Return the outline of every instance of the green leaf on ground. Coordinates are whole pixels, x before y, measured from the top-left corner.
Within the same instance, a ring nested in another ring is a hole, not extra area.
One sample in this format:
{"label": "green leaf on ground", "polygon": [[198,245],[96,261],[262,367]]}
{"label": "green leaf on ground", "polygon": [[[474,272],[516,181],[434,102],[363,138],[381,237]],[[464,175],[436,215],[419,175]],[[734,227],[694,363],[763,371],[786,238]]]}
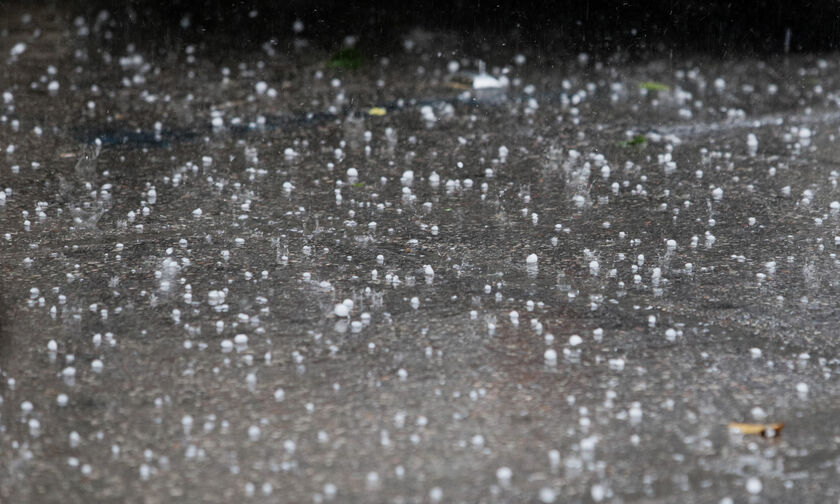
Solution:
{"label": "green leaf on ground", "polygon": [[629,140],[619,142],[618,146],[624,147],[628,147],[635,146],[642,147],[646,146],[646,137],[640,134],[636,136]]}
{"label": "green leaf on ground", "polygon": [[639,88],[651,91],[669,91],[670,87],[665,84],[653,81],[647,81],[639,84]]}
{"label": "green leaf on ground", "polygon": [[327,68],[353,69],[357,69],[364,65],[364,58],[360,52],[353,48],[345,48],[339,50],[333,54],[327,63]]}

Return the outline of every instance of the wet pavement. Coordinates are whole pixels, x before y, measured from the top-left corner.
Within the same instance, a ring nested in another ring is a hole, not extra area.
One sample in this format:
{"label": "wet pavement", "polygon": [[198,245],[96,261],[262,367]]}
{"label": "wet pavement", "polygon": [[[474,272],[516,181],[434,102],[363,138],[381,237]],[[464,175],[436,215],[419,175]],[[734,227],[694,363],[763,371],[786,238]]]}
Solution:
{"label": "wet pavement", "polygon": [[[687,56],[632,62],[586,56],[555,58],[535,50],[500,48],[469,53],[452,34],[408,32],[402,52],[367,58],[357,70],[330,64],[330,53],[307,44],[305,27],[294,44],[245,53],[185,45],[161,57],[128,45],[105,51],[95,39],[110,25],[107,18],[73,21],[21,11],[0,35],[0,93],[0,269],[0,502],[826,502],[840,500],[840,386],[838,382],[840,169],[840,82],[837,55],[721,60]],[[775,437],[744,435],[727,428],[730,422],[785,423]]]}

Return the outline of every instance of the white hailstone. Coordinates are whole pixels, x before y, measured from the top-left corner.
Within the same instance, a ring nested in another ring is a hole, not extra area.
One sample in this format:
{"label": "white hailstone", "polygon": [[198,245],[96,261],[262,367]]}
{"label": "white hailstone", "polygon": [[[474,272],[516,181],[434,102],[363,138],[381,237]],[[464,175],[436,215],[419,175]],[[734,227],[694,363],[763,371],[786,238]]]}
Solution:
{"label": "white hailstone", "polygon": [[605,487],[599,484],[596,484],[591,487],[590,494],[594,502],[600,502],[604,499],[605,495]]}
{"label": "white hailstone", "polygon": [[632,420],[637,421],[641,420],[643,416],[643,412],[641,406],[639,402],[633,402],[629,410],[629,415]]}
{"label": "white hailstone", "polygon": [[430,185],[434,188],[438,187],[440,183],[440,175],[433,171],[429,176],[428,178]]}
{"label": "white hailstone", "polygon": [[99,373],[102,371],[104,366],[102,361],[98,359],[96,359],[91,363],[91,367],[94,372]]}
{"label": "white hailstone", "polygon": [[352,168],[347,169],[346,174],[348,178],[354,178],[358,177],[358,170],[355,168],[350,167]]}
{"label": "white hailstone", "polygon": [[60,86],[59,82],[54,80],[48,84],[48,91],[51,93],[55,93],[59,90]]}
{"label": "white hailstone", "polygon": [[572,346],[578,346],[583,343],[583,339],[578,335],[572,335],[569,339],[569,344]]}
{"label": "white hailstone", "polygon": [[260,437],[261,431],[258,425],[253,425],[248,428],[248,436],[251,441],[257,441]]}
{"label": "white hailstone", "polygon": [[557,352],[553,349],[547,349],[544,353],[544,358],[547,364],[552,365],[550,364],[555,364],[557,361]]}
{"label": "white hailstone", "polygon": [[224,120],[220,117],[214,117],[211,122],[213,128],[220,128],[224,126]]}
{"label": "white hailstone", "polygon": [[589,268],[591,276],[596,276],[598,275],[600,270],[600,266],[597,260],[591,260],[589,264]]}
{"label": "white hailstone", "polygon": [[182,427],[186,435],[189,435],[191,429],[193,424],[193,417],[190,415],[184,415],[181,420]]}
{"label": "white hailstone", "polygon": [[414,310],[415,308],[415,310],[419,308],[420,304],[419,298],[415,296],[411,298],[410,303],[410,304]]}
{"label": "white hailstone", "polygon": [[62,370],[62,374],[64,377],[71,378],[75,376],[76,372],[76,371],[75,367],[69,366]]}
{"label": "white hailstone", "polygon": [[223,351],[228,352],[233,349],[234,344],[231,340],[227,339],[226,339],[220,342],[220,344]]}
{"label": "white hailstone", "polygon": [[350,312],[349,308],[344,304],[340,304],[336,304],[334,308],[334,313],[337,317],[341,318],[348,317]]}
{"label": "white hailstone", "polygon": [[797,383],[796,388],[797,393],[802,397],[803,396],[807,396],[807,395],[809,391],[809,385],[803,382],[799,382],[801,383]]}
{"label": "white hailstone", "polygon": [[542,503],[549,504],[554,503],[556,499],[556,493],[553,489],[546,487],[542,487],[539,492],[539,498]]}
{"label": "white hailstone", "polygon": [[234,343],[238,346],[242,346],[247,345],[248,341],[248,336],[244,334],[236,334],[234,338]]}
{"label": "white hailstone", "polygon": [[285,392],[283,388],[277,388],[274,393],[274,398],[276,402],[280,402],[284,401],[285,397]]}
{"label": "white hailstone", "polygon": [[[26,43],[22,42],[19,42],[14,45],[10,51],[10,56],[15,57],[20,55],[25,51],[27,47]],[[12,101],[12,94],[8,92],[4,92],[4,100],[7,104]]]}
{"label": "white hailstone", "polygon": [[56,401],[59,407],[63,407],[67,405],[69,401],[69,399],[67,395],[63,393],[61,393],[56,397]]}
{"label": "white hailstone", "polygon": [[712,190],[712,196],[715,201],[721,201],[723,197],[723,189],[719,187],[717,187]]}
{"label": "white hailstone", "polygon": [[758,141],[756,136],[752,133],[750,133],[747,137],[747,146],[750,150],[754,150],[757,149],[758,145]]}
{"label": "white hailstone", "polygon": [[810,129],[806,127],[803,127],[798,129],[798,135],[800,139],[807,139],[811,137],[812,133]]}
{"label": "white hailstone", "polygon": [[509,316],[510,320],[513,325],[518,325],[519,323],[519,315],[517,311],[510,311]]}
{"label": "white hailstone", "polygon": [[403,173],[400,180],[402,185],[405,186],[409,186],[413,183],[414,179],[414,174],[413,170],[407,170],[403,172]]}
{"label": "white hailstone", "polygon": [[755,495],[760,493],[763,489],[763,485],[760,479],[756,477],[750,477],[746,483],[746,489],[748,493]]}
{"label": "white hailstone", "polygon": [[58,348],[57,344],[55,340],[50,340],[47,345],[47,348],[49,352],[56,352]]}
{"label": "white hailstone", "polygon": [[625,360],[621,358],[618,358],[614,359],[609,359],[608,362],[609,368],[616,371],[621,371],[624,369],[625,365]]}
{"label": "white hailstone", "polygon": [[654,268],[653,268],[651,276],[651,281],[654,285],[658,285],[661,281],[661,269],[658,267]]}
{"label": "white hailstone", "polygon": [[[561,456],[559,451],[555,449],[551,449],[548,453],[549,462],[552,470],[556,470],[559,465],[561,460]],[[572,402],[573,405],[574,396],[571,396]]]}
{"label": "white hailstone", "polygon": [[526,264],[532,265],[536,265],[538,262],[538,257],[537,255],[533,253],[526,257]]}
{"label": "white hailstone", "polygon": [[762,351],[758,348],[753,347],[750,350],[751,357],[754,359],[759,359],[762,355]]}
{"label": "white hailstone", "polygon": [[268,84],[264,81],[258,81],[255,85],[255,90],[259,95],[265,94],[268,88]]}
{"label": "white hailstone", "polygon": [[325,484],[323,489],[324,495],[328,501],[334,499],[337,493],[337,485],[330,483]]}
{"label": "white hailstone", "polygon": [[273,490],[273,485],[267,482],[262,485],[261,489],[263,494],[264,495],[268,496],[272,494]]}
{"label": "white hailstone", "polygon": [[672,251],[676,250],[677,246],[677,242],[673,239],[669,239],[668,241],[667,239],[666,246],[668,251]]}
{"label": "white hailstone", "polygon": [[379,484],[380,480],[378,473],[374,472],[369,472],[366,476],[366,487],[370,490],[374,490],[379,488]]}
{"label": "white hailstone", "polygon": [[354,303],[352,299],[346,299],[341,303],[343,304],[350,310],[352,311],[354,307]]}
{"label": "white hailstone", "polygon": [[201,208],[196,208],[192,213],[195,218],[199,218],[201,217],[203,212],[202,212]]}
{"label": "white hailstone", "polygon": [[500,467],[496,472],[497,479],[502,486],[509,486],[512,476],[512,470],[508,467]]}
{"label": "white hailstone", "polygon": [[667,341],[671,342],[675,341],[677,334],[677,332],[672,328],[668,328],[670,329],[667,329],[665,334]]}

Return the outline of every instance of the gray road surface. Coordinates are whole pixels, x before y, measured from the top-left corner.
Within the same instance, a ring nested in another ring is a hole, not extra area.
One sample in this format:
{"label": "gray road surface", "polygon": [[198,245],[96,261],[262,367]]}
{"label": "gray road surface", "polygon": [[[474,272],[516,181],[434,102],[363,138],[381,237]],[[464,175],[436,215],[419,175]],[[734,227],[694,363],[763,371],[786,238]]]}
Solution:
{"label": "gray road surface", "polygon": [[[0,190],[0,419],[0,501],[14,503],[81,502],[833,502],[840,498],[838,249],[840,85],[836,55],[722,61],[685,57],[632,64],[498,49],[470,54],[451,34],[409,33],[405,51],[367,60],[357,71],[326,66],[329,54],[305,45],[244,54],[181,46],[160,57],[129,46],[107,53],[96,41],[96,20],[72,23],[35,11],[29,20],[20,12],[0,36]],[[508,87],[480,92],[451,85],[452,71],[478,71],[478,59]],[[730,421],[786,424],[775,438],[735,434],[726,427]]]}

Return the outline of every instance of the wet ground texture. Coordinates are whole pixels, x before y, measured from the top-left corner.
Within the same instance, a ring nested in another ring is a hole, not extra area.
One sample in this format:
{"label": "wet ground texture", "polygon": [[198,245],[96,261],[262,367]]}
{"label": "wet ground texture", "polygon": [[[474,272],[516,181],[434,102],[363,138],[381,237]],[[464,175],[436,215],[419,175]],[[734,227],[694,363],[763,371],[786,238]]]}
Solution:
{"label": "wet ground texture", "polygon": [[[584,55],[564,59],[510,47],[469,54],[453,35],[417,31],[404,34],[404,49],[383,58],[347,51],[334,55],[307,44],[305,25],[293,45],[239,53],[188,45],[161,57],[128,45],[106,52],[93,39],[110,26],[107,15],[63,25],[57,18],[18,13],[0,35],[0,190],[0,502],[85,502],[826,502],[840,499],[840,385],[838,381],[840,170],[840,79],[836,55],[720,60],[685,56],[630,63]],[[729,422],[784,423],[783,431],[762,436],[732,431]]]}

